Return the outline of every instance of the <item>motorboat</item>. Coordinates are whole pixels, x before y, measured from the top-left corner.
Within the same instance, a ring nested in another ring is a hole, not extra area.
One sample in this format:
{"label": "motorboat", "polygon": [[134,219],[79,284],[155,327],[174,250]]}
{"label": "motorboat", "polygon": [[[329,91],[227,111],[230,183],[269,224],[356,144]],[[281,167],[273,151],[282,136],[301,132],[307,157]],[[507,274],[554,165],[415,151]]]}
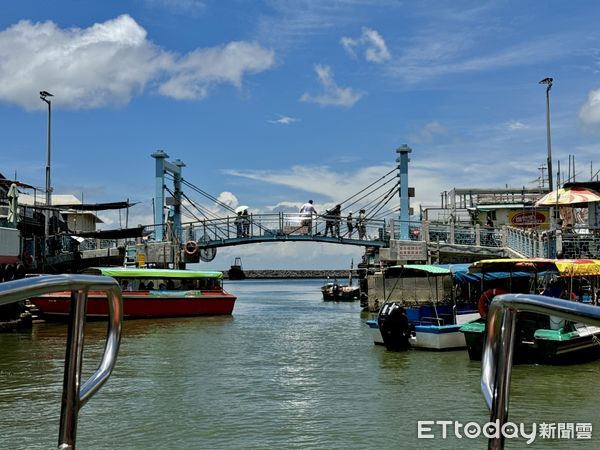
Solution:
{"label": "motorboat", "polygon": [[[111,277],[118,281],[122,291],[124,318],[151,318],[210,315],[231,315],[234,307],[236,296],[223,290],[222,283],[223,273],[215,271],[200,271],[165,269],[110,267],[87,268],[83,273]],[[71,300],[71,292],[58,292],[29,298],[43,318],[58,320],[69,316]],[[101,292],[89,292],[86,317],[102,319],[108,317],[108,306],[105,294]]]}

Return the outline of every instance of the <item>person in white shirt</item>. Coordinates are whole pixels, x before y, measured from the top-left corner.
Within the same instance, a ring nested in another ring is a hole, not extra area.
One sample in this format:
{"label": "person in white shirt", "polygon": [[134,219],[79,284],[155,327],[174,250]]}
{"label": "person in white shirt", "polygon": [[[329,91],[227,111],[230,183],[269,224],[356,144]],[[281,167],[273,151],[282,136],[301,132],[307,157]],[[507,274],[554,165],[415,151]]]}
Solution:
{"label": "person in white shirt", "polygon": [[312,234],[312,218],[313,214],[317,216],[317,212],[313,205],[313,200],[310,200],[302,206],[300,210],[301,215],[303,219],[302,221],[302,225],[307,227],[307,234]]}

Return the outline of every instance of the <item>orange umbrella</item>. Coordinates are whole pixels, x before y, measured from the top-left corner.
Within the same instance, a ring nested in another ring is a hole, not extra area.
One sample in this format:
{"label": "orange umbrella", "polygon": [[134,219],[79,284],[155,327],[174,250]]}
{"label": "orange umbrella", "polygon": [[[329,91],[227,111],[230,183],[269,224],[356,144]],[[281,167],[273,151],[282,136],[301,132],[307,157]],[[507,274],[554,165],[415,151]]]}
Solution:
{"label": "orange umbrella", "polygon": [[570,187],[568,188],[561,188],[548,193],[536,201],[535,206],[553,206],[570,205],[586,203],[600,201],[600,193],[597,192],[591,189],[580,187]]}

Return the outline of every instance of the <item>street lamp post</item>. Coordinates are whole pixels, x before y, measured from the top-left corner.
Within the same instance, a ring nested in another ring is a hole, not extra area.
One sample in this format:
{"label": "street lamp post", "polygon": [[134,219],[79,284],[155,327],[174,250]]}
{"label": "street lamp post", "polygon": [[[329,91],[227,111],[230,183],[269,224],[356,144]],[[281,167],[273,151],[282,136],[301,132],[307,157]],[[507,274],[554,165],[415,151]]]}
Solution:
{"label": "street lamp post", "polygon": [[550,121],[550,110],[549,93],[552,87],[553,82],[553,78],[547,77],[539,82],[539,84],[547,84],[546,93],[546,114],[547,136],[547,160],[548,174],[549,190],[552,191],[553,189],[553,176],[552,165],[551,144]]}
{"label": "street lamp post", "polygon": [[[48,104],[48,117],[47,140],[47,151],[46,174],[46,207],[51,206],[51,194],[52,190],[51,185],[51,174],[50,170],[51,158],[51,100],[47,97],[51,97],[54,95],[46,91],[40,91],[40,99]],[[50,218],[51,212],[46,209],[44,216],[45,216],[44,239],[44,244],[42,249],[44,257],[42,264],[43,269],[45,269],[46,258],[48,254],[48,240],[50,228]]]}
{"label": "street lamp post", "polygon": [[51,175],[50,171],[51,163],[51,100],[47,97],[51,97],[54,95],[46,91],[40,91],[40,99],[48,104],[48,117],[47,140],[47,151],[46,174],[46,206],[51,206],[51,194],[52,190],[51,185]]}

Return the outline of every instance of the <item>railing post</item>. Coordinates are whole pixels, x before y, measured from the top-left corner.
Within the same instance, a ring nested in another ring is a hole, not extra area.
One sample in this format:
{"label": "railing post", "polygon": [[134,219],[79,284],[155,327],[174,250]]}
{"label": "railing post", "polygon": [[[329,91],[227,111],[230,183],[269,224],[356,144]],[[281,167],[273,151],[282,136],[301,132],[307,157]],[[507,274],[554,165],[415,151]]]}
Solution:
{"label": "railing post", "polygon": [[429,228],[429,221],[423,221],[422,223],[421,240],[423,240],[427,243],[431,242],[430,241]]}
{"label": "railing post", "polygon": [[280,235],[284,235],[283,231],[284,223],[284,217],[283,212],[279,212],[279,230],[278,234]]}
{"label": "railing post", "polygon": [[481,227],[479,223],[475,224],[475,245],[477,246],[481,246]]}
{"label": "railing post", "polygon": [[58,444],[60,449],[74,449],[75,445],[79,404],[80,399],[79,395],[81,380],[81,372],[83,356],[83,339],[85,324],[85,317],[87,298],[87,293],[82,290],[71,293],[70,316],[68,331],[63,388],[63,392],[61,404],[61,419],[59,431],[59,440]]}
{"label": "railing post", "polygon": [[454,222],[451,222],[450,225],[449,231],[450,235],[449,238],[450,244],[454,244],[455,242],[455,226]]}

